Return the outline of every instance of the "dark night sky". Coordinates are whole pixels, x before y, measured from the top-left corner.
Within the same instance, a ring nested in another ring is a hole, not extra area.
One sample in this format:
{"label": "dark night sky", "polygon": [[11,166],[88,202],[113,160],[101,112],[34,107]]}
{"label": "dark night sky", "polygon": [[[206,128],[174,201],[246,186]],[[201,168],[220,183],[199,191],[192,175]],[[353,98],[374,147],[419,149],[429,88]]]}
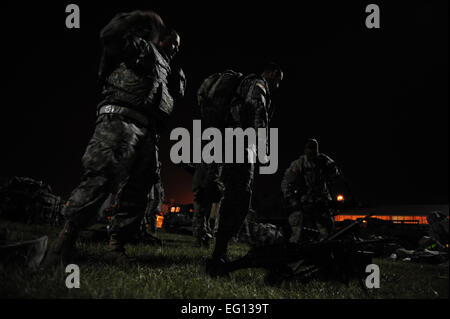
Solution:
{"label": "dark night sky", "polygon": [[448,24],[449,18],[448,1],[405,1],[375,2],[381,7],[381,30],[370,30],[365,27],[365,6],[371,2],[338,1],[306,3],[277,1],[276,6],[266,2],[229,2],[225,3],[190,1],[177,2],[163,1],[164,5],[152,1],[132,2],[118,6],[106,1],[78,1],[81,11],[81,29],[65,29],[65,7],[70,1],[47,2],[37,1],[22,2],[2,1],[2,68],[6,82],[2,87],[2,105],[0,118],[2,151],[0,176],[28,176],[48,182],[56,193],[67,196],[79,181],[81,170],[80,159],[94,128],[95,108],[99,98],[96,76],[100,51],[98,32],[117,12],[152,8],[181,33],[182,45],[178,58],[188,76],[188,93],[178,105],[161,142],[162,175],[167,197],[186,202],[192,201],[189,174],[171,163],[168,154],[171,144],[168,137],[172,127],[192,127],[192,118],[198,118],[198,111],[195,107],[195,93],[202,79],[212,73],[232,68],[248,74],[266,60],[276,61],[284,67],[285,77],[281,88],[272,98],[277,110],[272,126],[279,128],[279,171],[273,176],[258,176],[256,195],[277,193],[284,169],[301,153],[303,142],[309,137],[318,137],[322,151],[335,159],[342,168],[358,198],[365,203],[386,204],[448,204],[448,113],[449,103]]}

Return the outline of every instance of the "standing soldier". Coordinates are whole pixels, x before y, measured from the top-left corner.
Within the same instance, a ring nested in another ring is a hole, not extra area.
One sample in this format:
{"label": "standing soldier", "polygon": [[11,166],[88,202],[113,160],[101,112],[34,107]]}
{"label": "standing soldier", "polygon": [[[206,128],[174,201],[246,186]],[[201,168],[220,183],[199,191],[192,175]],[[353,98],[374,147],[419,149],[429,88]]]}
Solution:
{"label": "standing soldier", "polygon": [[334,179],[342,175],[341,174],[334,161],[326,155],[319,152],[319,148],[317,140],[313,139],[309,139],[304,148],[304,154],[298,159],[292,162],[290,166],[285,172],[281,185],[284,199],[288,207],[292,212],[288,219],[292,231],[290,242],[298,243],[301,238],[302,229],[306,222],[310,222],[312,226],[317,228],[320,233],[319,237],[322,239],[326,238],[335,225],[325,204],[332,199],[329,190],[328,184]]}
{"label": "standing soldier", "polygon": [[160,176],[161,162],[159,162],[158,169],[158,178],[157,183],[153,185],[149,194],[148,195],[148,201],[143,222],[145,226],[145,234],[148,230],[151,234],[156,232],[156,223],[157,217],[161,212],[162,208],[162,204],[164,200],[164,190]]}
{"label": "standing soldier", "polygon": [[220,181],[216,181],[215,187],[211,187],[212,183],[208,181],[208,177],[212,174],[208,174],[209,164],[201,163],[196,166],[195,171],[193,175],[192,186],[194,197],[194,208],[193,229],[193,233],[196,240],[195,246],[199,247],[204,246],[209,248],[209,242],[212,237],[212,230],[210,229],[209,220],[213,203],[219,203],[222,197],[223,187]]}
{"label": "standing soldier", "polygon": [[219,204],[222,197],[223,187],[222,183],[216,178],[213,180],[208,180],[212,177],[217,177],[215,173],[211,173],[212,164],[198,163],[200,164],[190,164],[180,163],[180,166],[192,175],[192,189],[194,200],[194,208],[192,224],[193,230],[193,235],[195,238],[195,247],[209,247],[210,240],[213,236],[213,229],[211,229],[210,222],[211,213],[215,204]]}
{"label": "standing soldier", "polygon": [[164,189],[162,183],[160,174],[161,166],[161,162],[158,161],[157,172],[157,178],[156,182],[152,187],[147,197],[148,200],[141,226],[138,234],[136,234],[135,241],[137,243],[141,243],[155,245],[160,245],[162,244],[161,240],[154,236],[156,232],[157,226],[157,217],[161,212],[164,199]]}
{"label": "standing soldier", "polygon": [[80,230],[89,223],[109,194],[114,194],[114,209],[109,230],[109,258],[116,261],[127,261],[124,245],[137,233],[147,204],[147,195],[157,179],[156,137],[173,111],[173,99],[169,91],[168,80],[171,73],[169,58],[178,51],[180,40],[178,36],[164,36],[165,26],[160,16],[154,12],[134,11],[135,12],[118,14],[101,32],[103,51],[99,74],[102,86],[103,100],[99,103],[97,111],[98,117],[95,130],[82,159],[84,170],[81,182],[72,193],[63,210],[66,222],[56,241],[47,256],[46,264],[53,264],[60,261],[67,262],[71,255]]}
{"label": "standing soldier", "polygon": [[[225,189],[219,212],[219,222],[215,244],[211,259],[207,260],[206,271],[212,276],[220,275],[220,269],[227,259],[227,249],[229,240],[237,234],[246,217],[250,207],[254,169],[254,165],[250,163],[234,163],[230,164],[224,163],[221,169],[221,179]],[[278,65],[271,63],[266,66],[261,74],[251,74],[241,78],[229,104],[227,118],[225,127],[246,129],[253,128],[257,133],[258,128],[268,128],[270,116],[272,112],[270,106],[270,93],[278,88],[284,74]],[[262,137],[257,135],[258,143],[266,144]]]}

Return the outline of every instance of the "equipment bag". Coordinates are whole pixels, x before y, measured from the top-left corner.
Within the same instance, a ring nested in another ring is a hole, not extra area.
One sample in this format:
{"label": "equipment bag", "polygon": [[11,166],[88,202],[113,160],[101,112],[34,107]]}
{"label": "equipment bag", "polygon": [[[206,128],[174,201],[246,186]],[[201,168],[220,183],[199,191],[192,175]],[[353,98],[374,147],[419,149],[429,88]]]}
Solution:
{"label": "equipment bag", "polygon": [[204,126],[211,127],[224,128],[230,104],[242,79],[243,74],[232,70],[227,70],[221,73],[214,73],[203,81],[197,93],[198,104],[200,108],[201,117]]}

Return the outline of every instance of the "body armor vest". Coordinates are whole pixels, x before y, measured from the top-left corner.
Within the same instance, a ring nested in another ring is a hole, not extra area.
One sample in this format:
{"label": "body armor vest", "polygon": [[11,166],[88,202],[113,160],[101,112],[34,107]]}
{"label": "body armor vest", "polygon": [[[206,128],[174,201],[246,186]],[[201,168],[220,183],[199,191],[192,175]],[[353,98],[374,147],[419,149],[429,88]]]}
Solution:
{"label": "body armor vest", "polygon": [[107,104],[116,105],[129,108],[139,112],[148,117],[149,121],[158,128],[171,114],[173,110],[174,101],[168,90],[168,77],[171,71],[168,61],[163,57],[153,43],[147,41],[150,54],[154,59],[153,67],[149,70],[141,70],[138,68],[129,68],[125,62],[121,62],[111,73],[106,79],[102,93],[104,97],[103,101],[99,104],[99,108]]}

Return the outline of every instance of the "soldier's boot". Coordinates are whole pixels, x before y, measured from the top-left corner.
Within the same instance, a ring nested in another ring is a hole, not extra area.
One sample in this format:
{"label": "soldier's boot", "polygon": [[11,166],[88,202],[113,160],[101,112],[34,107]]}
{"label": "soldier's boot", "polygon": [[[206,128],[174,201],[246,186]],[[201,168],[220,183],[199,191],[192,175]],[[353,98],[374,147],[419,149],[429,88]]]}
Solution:
{"label": "soldier's boot", "polygon": [[155,236],[149,233],[145,230],[143,230],[132,239],[128,243],[132,245],[136,245],[141,244],[156,246],[162,246],[163,244],[161,240]]}
{"label": "soldier's boot", "polygon": [[195,248],[201,248],[202,246],[202,239],[201,237],[197,237],[196,236],[195,241],[193,245]]}
{"label": "soldier's boot", "polygon": [[223,277],[229,275],[227,268],[227,264],[229,261],[227,255],[227,248],[229,239],[229,236],[217,235],[214,250],[211,258],[206,260],[205,267],[206,273],[212,277]]}
{"label": "soldier's boot", "polygon": [[158,238],[147,232],[145,232],[140,236],[139,241],[140,242],[144,244],[156,246],[162,246],[162,241]]}
{"label": "soldier's boot", "polygon": [[106,261],[111,263],[126,264],[133,262],[135,260],[127,256],[123,241],[119,239],[119,237],[115,234],[111,234],[109,242],[108,251],[105,255],[104,258]]}
{"label": "soldier's boot", "polygon": [[301,212],[297,211],[295,212],[294,212],[288,217],[288,221],[291,229],[291,235],[289,239],[289,242],[294,243],[299,243],[301,239],[303,224],[303,215]]}
{"label": "soldier's boot", "polygon": [[196,241],[195,239],[194,247],[199,248],[203,247],[208,248],[209,248],[210,244],[210,239],[212,238],[208,233],[204,233],[206,234],[196,236]]}
{"label": "soldier's boot", "polygon": [[75,244],[78,234],[78,228],[73,225],[69,222],[66,222],[63,228],[59,234],[57,239],[53,243],[48,251],[43,263],[41,264],[45,267],[49,267],[60,264],[64,265],[69,263],[70,259],[73,258],[73,254],[75,249]]}
{"label": "soldier's boot", "polygon": [[213,237],[210,232],[206,232],[202,240],[202,243],[203,247],[208,248],[210,247],[211,242],[213,239]]}

